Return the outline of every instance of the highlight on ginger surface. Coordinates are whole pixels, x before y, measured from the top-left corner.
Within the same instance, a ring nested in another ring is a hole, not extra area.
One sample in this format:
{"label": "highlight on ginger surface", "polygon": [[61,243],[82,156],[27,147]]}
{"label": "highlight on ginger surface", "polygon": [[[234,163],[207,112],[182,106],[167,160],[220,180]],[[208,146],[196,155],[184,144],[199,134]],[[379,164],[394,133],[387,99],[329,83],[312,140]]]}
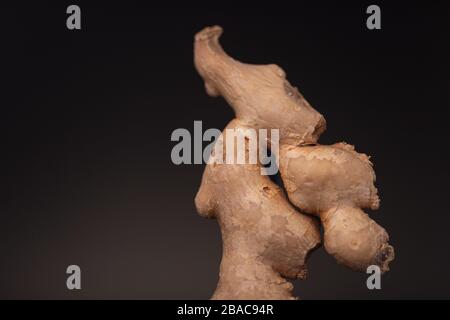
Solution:
{"label": "highlight on ginger surface", "polygon": [[[383,272],[389,270],[388,263],[394,259],[394,248],[388,244],[389,237],[386,231],[372,220],[362,209],[377,209],[379,205],[377,190],[374,185],[375,175],[371,163],[366,155],[357,153],[352,146],[340,142],[331,146],[319,145],[317,141],[326,128],[325,120],[286,79],[286,73],[276,65],[254,65],[241,63],[228,56],[219,44],[222,28],[216,26],[206,28],[195,36],[194,49],[194,62],[197,70],[203,79],[207,93],[213,97],[222,96],[235,111],[236,118],[228,126],[258,129],[279,129],[279,158],[281,177],[290,202],[301,211],[319,217],[324,229],[324,244],[326,251],[339,262],[354,270],[363,271],[370,265],[378,265]],[[283,191],[266,177],[258,176],[259,166],[207,164],[196,202],[197,208],[202,216],[217,217],[222,232],[224,251],[221,267],[219,284],[213,298],[222,299],[259,298],[264,299],[269,297],[288,298],[290,294],[273,285],[277,276],[288,277],[301,273],[308,252],[318,244],[318,230],[313,221],[293,209],[284,196]],[[270,191],[271,198],[264,193],[266,185]],[[285,226],[280,229],[279,221],[287,221]],[[267,288],[254,282],[267,283]],[[295,232],[286,225],[295,225]],[[273,248],[265,252],[261,245],[265,248]],[[270,251],[270,259],[265,257]],[[271,238],[276,233],[278,238]]]}

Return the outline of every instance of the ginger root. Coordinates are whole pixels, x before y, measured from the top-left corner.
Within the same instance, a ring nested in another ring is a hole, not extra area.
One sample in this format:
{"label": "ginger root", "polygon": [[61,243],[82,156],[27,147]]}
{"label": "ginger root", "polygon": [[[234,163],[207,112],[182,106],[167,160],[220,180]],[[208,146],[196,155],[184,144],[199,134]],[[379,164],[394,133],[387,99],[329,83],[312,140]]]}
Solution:
{"label": "ginger root", "polygon": [[218,40],[222,32],[222,28],[215,26],[204,29],[195,36],[194,51],[194,62],[197,70],[204,80],[207,93],[214,97],[221,95],[234,110],[237,118],[245,125],[254,129],[280,129],[280,144],[287,144],[296,145],[316,142],[321,133],[325,130],[326,126],[325,120],[322,115],[312,108],[295,87],[288,82],[284,71],[276,65],[252,65],[239,62],[228,56],[221,47]]}
{"label": "ginger root", "polygon": [[[325,120],[286,79],[286,73],[276,65],[257,65],[245,64],[235,60],[225,53],[218,40],[223,31],[219,26],[205,28],[195,36],[194,51],[195,67],[204,80],[207,93],[213,97],[222,96],[235,111],[236,119],[229,123],[231,127],[259,129],[279,129],[280,154],[279,159],[281,176],[289,199],[300,211],[319,216],[324,229],[325,250],[339,262],[355,270],[365,271],[367,267],[374,264],[379,266],[383,272],[389,270],[388,263],[394,259],[394,250],[388,243],[389,237],[386,231],[372,220],[361,210],[365,208],[378,209],[379,201],[374,183],[375,175],[371,163],[366,155],[357,153],[350,144],[338,143],[330,146],[318,145],[317,141],[326,128]],[[221,299],[290,297],[289,290],[279,289],[277,272],[284,277],[294,277],[302,273],[307,253],[318,244],[318,231],[312,220],[296,211],[288,203],[281,190],[266,177],[259,175],[259,165],[226,165],[208,164],[196,200],[198,211],[204,216],[217,218],[221,227],[224,247],[219,284],[213,298]]]}
{"label": "ginger root", "polygon": [[[214,159],[214,153],[205,170],[200,188],[195,199],[197,210],[204,217],[217,219],[222,233],[223,253],[220,270],[220,280],[212,299],[292,299],[292,284],[282,278],[303,279],[307,274],[306,259],[310,251],[320,245],[320,235],[318,223],[313,218],[298,213],[288,201],[281,189],[266,176],[260,174],[261,164],[222,164]],[[238,130],[246,128],[238,120],[234,120],[225,128]],[[226,139],[224,130],[221,139]]]}
{"label": "ginger root", "polygon": [[289,146],[283,147],[280,151],[280,172],[289,198],[294,205],[304,212],[320,216],[324,229],[324,243],[326,251],[335,257],[337,261],[357,271],[365,271],[369,265],[378,265],[382,272],[389,270],[388,265],[393,258],[393,248],[387,243],[389,239],[387,232],[364,213],[361,208],[379,209],[379,199],[374,185],[375,175],[371,163],[366,155],[357,153],[352,146],[342,143],[329,146],[322,145],[297,147]]}

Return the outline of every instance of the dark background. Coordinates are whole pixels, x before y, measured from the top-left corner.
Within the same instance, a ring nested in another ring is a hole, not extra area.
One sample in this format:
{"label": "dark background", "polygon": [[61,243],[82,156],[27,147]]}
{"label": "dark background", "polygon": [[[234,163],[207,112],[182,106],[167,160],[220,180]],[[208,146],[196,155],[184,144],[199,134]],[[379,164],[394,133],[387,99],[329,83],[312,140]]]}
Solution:
{"label": "dark background", "polygon": [[[382,280],[382,290],[369,291],[366,287],[366,274],[355,273],[339,265],[320,248],[309,260],[309,279],[296,282],[296,294],[305,299],[343,298],[355,299],[450,298],[449,213],[448,127],[449,105],[449,5],[444,1],[373,2],[357,1],[316,1],[233,3],[220,1],[153,4],[124,1],[120,4],[55,1],[36,1],[31,4],[1,5],[2,92],[1,97],[1,174],[2,200],[0,204],[0,298],[87,298],[208,299],[215,289],[221,254],[221,240],[217,222],[203,219],[196,214],[193,200],[200,183],[204,165],[172,165],[170,157],[172,131],[177,128],[193,129],[193,120],[202,120],[204,128],[223,128],[234,116],[224,100],[208,98],[193,65],[193,35],[205,26],[217,24],[225,28],[222,43],[226,51],[239,60],[259,64],[276,63],[286,70],[289,79],[327,120],[328,128],[320,141],[325,144],[346,141],[356,145],[358,151],[372,155],[382,202],[380,210],[370,215],[389,231],[397,257]],[[366,7],[373,3],[381,6],[383,30],[371,31],[366,28]],[[82,11],[82,31],[69,31],[66,27],[66,6],[79,4]],[[82,268],[82,291],[66,290],[66,266],[76,264]]]}

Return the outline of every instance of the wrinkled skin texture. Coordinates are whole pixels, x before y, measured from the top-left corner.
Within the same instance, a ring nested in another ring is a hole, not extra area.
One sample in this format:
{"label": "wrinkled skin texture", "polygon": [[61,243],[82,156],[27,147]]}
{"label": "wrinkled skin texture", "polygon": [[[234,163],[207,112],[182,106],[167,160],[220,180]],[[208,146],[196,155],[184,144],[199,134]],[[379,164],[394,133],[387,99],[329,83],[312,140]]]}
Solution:
{"label": "wrinkled skin texture", "polygon": [[[280,172],[289,200],[302,211],[319,217],[324,229],[324,248],[339,262],[354,270],[363,271],[372,264],[378,265],[383,272],[388,270],[388,263],[394,259],[394,250],[388,243],[389,237],[386,231],[364,213],[362,208],[377,209],[379,204],[372,165],[366,155],[357,153],[352,146],[343,143],[327,146],[316,144],[326,127],[325,120],[286,79],[286,73],[276,65],[254,65],[241,63],[228,56],[221,47],[218,40],[223,31],[219,26],[205,28],[195,36],[194,49],[194,60],[196,68],[203,79],[207,93],[212,97],[222,96],[235,111],[236,119],[229,125],[257,129],[280,129]],[[313,222],[290,207],[280,189],[257,172],[259,167],[231,165],[218,166],[208,165],[204,174],[201,187],[196,199],[197,208],[201,215],[218,219],[222,231],[224,251],[221,267],[219,284],[213,298],[220,299],[234,299],[247,298],[256,299],[277,298],[284,299],[292,297],[282,278],[302,274],[306,255],[318,242],[316,238],[318,231]],[[294,217],[296,231],[290,241],[294,242],[290,246],[286,241],[289,232],[276,232],[282,238],[272,239],[274,230],[280,230],[275,221],[289,221],[288,217]],[[266,185],[274,196],[268,197],[263,192]]]}

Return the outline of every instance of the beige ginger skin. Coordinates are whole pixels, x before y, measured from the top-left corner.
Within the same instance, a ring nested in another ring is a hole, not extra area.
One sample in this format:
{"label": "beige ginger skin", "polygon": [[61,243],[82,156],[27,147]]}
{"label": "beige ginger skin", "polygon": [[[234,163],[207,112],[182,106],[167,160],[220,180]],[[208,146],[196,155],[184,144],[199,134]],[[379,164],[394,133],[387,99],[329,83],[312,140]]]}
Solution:
{"label": "beige ginger skin", "polygon": [[[194,60],[196,68],[204,80],[207,93],[212,96],[222,96],[235,111],[236,119],[229,126],[258,129],[279,129],[280,133],[280,172],[289,201],[303,212],[318,216],[324,229],[324,243],[326,251],[339,262],[354,270],[363,271],[370,265],[378,265],[383,272],[389,270],[388,263],[394,259],[394,250],[388,243],[389,237],[386,231],[363,212],[363,208],[378,209],[379,203],[372,165],[367,156],[356,152],[353,147],[344,143],[339,143],[329,146],[316,144],[326,127],[325,120],[286,79],[286,73],[277,65],[254,65],[241,63],[228,56],[221,47],[218,40],[223,31],[219,26],[205,28],[195,36],[194,51]],[[264,299],[276,297],[282,299],[291,297],[288,290],[282,294],[270,285],[253,287],[253,283],[277,283],[278,274],[284,277],[293,277],[295,273],[302,274],[307,253],[318,244],[314,240],[319,231],[312,221],[292,208],[279,188],[256,170],[254,175],[248,175],[253,167],[246,165],[216,165],[208,164],[196,200],[198,211],[205,216],[217,218],[222,231],[224,252],[222,260],[219,284],[213,298],[220,299],[260,298]],[[282,233],[276,232],[283,239],[282,244],[272,245],[274,229],[280,231],[274,217],[292,217],[298,230],[292,234],[294,246],[284,242],[287,236],[286,229]],[[269,260],[256,245],[262,243],[268,248],[283,248],[279,254],[272,253]],[[262,191],[266,185],[277,195],[269,198]],[[242,279],[250,279],[247,286],[243,285]],[[250,269],[244,261],[252,261]],[[257,269],[254,264],[255,260],[259,262]],[[233,220],[231,224],[224,220]],[[305,237],[302,243],[300,237]]]}

